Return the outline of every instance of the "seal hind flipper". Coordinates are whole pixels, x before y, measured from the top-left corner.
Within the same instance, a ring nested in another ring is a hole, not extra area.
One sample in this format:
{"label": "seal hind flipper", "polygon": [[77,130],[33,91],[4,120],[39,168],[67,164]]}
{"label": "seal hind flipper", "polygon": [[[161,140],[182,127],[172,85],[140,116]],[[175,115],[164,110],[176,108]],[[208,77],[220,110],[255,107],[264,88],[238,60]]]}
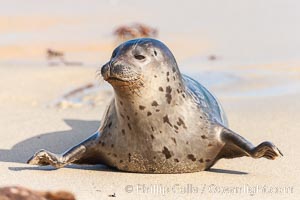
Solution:
{"label": "seal hind flipper", "polygon": [[264,157],[268,159],[272,159],[273,160],[280,156],[284,156],[283,155],[277,147],[272,143],[267,141],[262,143],[256,147],[246,139],[230,130],[230,129],[223,127],[221,134],[221,138],[225,144],[225,145],[217,157],[218,158],[234,158],[244,156],[249,156],[253,158],[259,158]]}
{"label": "seal hind flipper", "polygon": [[79,164],[97,164],[95,163],[101,164],[99,160],[97,159],[91,159],[91,152],[90,147],[92,147],[91,143],[97,139],[99,135],[99,132],[97,132],[84,141],[68,150],[65,153],[61,154],[55,154],[46,150],[41,150],[34,154],[27,162],[28,164],[37,165],[43,166],[50,165],[56,168],[60,168],[72,163]]}

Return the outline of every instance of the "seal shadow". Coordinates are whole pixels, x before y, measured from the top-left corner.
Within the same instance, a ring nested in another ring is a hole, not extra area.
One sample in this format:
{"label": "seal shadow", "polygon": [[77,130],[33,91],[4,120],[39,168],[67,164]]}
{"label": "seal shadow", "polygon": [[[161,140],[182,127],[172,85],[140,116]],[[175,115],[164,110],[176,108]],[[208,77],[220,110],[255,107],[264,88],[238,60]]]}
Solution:
{"label": "seal shadow", "polygon": [[[0,162],[9,162],[20,163],[25,164],[30,157],[36,152],[41,149],[45,149],[50,151],[54,153],[61,153],[83,141],[95,132],[98,128],[100,124],[100,121],[89,121],[69,119],[65,119],[64,121],[71,129],[67,130],[40,134],[17,143],[10,149],[0,149]],[[64,168],[87,170],[92,170],[114,172],[122,172],[114,168],[103,165],[69,165]],[[48,171],[57,170],[51,166],[29,166],[27,167],[9,167],[9,170],[15,171],[30,170],[37,170]],[[206,171],[208,172],[228,174],[244,175],[249,173],[238,171],[212,168]]]}
{"label": "seal shadow", "polygon": [[219,173],[224,174],[240,175],[246,175],[249,173],[245,172],[233,170],[223,169],[214,168],[210,168],[212,169],[207,170],[207,172]]}
{"label": "seal shadow", "polygon": [[61,153],[84,140],[94,133],[98,128],[101,122],[97,121],[87,121],[81,120],[65,119],[64,121],[70,128],[69,130],[59,131],[55,132],[43,133],[27,139],[19,142],[10,149],[0,149],[0,162],[26,163],[29,158],[36,152],[41,149],[45,149],[50,151],[54,153]]}
{"label": "seal shadow", "polygon": [[[112,172],[121,172],[114,168],[111,168],[107,166],[103,165],[76,165],[70,164],[72,165],[65,166],[64,168],[74,169],[87,170],[101,171]],[[50,166],[31,166],[27,167],[9,167],[8,169],[12,171],[21,171],[25,170],[34,171],[38,170],[41,171],[51,171],[60,170]]]}

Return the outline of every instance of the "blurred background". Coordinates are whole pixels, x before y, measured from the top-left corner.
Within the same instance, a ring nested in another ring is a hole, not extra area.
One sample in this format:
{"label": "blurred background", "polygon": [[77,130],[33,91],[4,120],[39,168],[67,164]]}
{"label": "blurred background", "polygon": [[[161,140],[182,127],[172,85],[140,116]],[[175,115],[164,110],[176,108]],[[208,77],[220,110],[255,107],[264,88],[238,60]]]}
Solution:
{"label": "blurred background", "polygon": [[300,29],[299,25],[300,13],[300,3],[296,1],[268,0],[264,1],[236,1],[232,0],[224,1],[208,0],[175,1],[167,0],[163,1],[155,0],[147,1],[129,0],[125,1],[115,0],[59,0],[46,0],[42,1],[34,0],[13,0],[7,1],[1,0],[0,15],[0,67],[62,67],[98,68],[108,61],[113,50],[123,40],[127,39],[126,34],[140,24],[156,34],[136,35],[132,34],[131,37],[147,36],[154,37],[162,41],[170,48],[177,59],[181,71],[192,76],[224,97],[229,97],[273,96],[293,93],[299,89],[300,39]]}
{"label": "blurred background", "polygon": [[[293,186],[296,193],[285,197],[283,193],[273,194],[254,190],[250,193],[242,193],[243,197],[263,199],[300,199],[296,189],[299,185],[299,158],[300,102],[300,2],[296,0],[184,0],[179,1],[169,0],[20,0],[0,0],[0,175],[0,185],[19,185],[44,190],[59,190],[64,188],[75,193],[78,199],[106,199],[114,194],[120,199],[165,199],[170,196],[159,196],[154,193],[143,197],[141,193],[125,193],[124,186],[143,183],[167,185],[178,183],[184,185],[203,186],[216,185],[236,188],[240,186],[253,188],[269,186]],[[285,156],[273,162],[262,159],[256,160],[244,158],[219,161],[213,171],[196,174],[162,175],[123,173],[102,170],[95,167],[69,167],[58,170],[47,170],[26,166],[26,161],[39,149],[46,149],[56,153],[60,153],[86,139],[99,127],[99,121],[113,94],[112,88],[97,74],[102,65],[110,59],[113,49],[123,41],[134,37],[153,37],[162,41],[171,49],[182,72],[196,79],[216,95],[222,103],[228,116],[230,128],[256,144],[268,139],[278,146]],[[205,192],[204,197],[240,199],[240,193],[232,194],[214,194]],[[199,199],[199,193],[191,194],[187,193],[175,193],[170,198],[176,199],[181,198]]]}

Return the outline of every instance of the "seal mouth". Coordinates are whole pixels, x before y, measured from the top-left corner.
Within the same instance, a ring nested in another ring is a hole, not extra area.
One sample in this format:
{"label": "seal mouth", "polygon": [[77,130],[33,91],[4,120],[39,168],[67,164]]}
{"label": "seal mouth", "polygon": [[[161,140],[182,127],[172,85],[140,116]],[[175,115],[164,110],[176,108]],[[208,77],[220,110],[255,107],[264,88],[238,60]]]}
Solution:
{"label": "seal mouth", "polygon": [[109,82],[115,82],[113,81],[122,82],[128,82],[130,81],[126,80],[116,77],[108,77],[103,79]]}

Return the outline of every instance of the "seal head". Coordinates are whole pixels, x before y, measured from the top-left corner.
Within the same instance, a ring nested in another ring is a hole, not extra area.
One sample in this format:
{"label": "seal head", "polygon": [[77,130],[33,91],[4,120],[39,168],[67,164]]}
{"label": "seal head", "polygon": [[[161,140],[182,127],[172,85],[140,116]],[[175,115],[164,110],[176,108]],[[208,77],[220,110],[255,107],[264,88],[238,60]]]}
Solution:
{"label": "seal head", "polygon": [[[176,61],[173,55],[169,49],[160,41],[148,38],[144,38],[142,39],[137,39],[128,41],[122,44],[115,49],[112,54],[110,61],[105,64],[101,69],[101,73],[104,79],[110,83],[118,94],[123,93],[121,94],[127,93],[123,88],[125,87],[130,88],[130,95],[134,94],[137,95],[142,95],[143,88],[147,88],[148,92],[149,87],[153,87],[158,78],[167,74],[161,74],[171,70],[176,73],[177,78],[180,74]],[[170,78],[164,80],[165,83],[161,84],[165,84],[173,77],[168,77]],[[174,68],[168,69],[170,65]]]}

